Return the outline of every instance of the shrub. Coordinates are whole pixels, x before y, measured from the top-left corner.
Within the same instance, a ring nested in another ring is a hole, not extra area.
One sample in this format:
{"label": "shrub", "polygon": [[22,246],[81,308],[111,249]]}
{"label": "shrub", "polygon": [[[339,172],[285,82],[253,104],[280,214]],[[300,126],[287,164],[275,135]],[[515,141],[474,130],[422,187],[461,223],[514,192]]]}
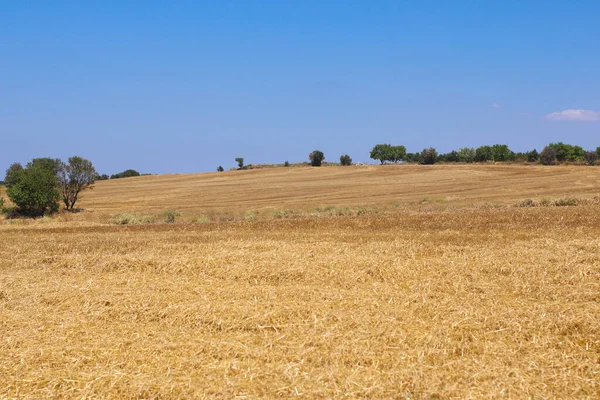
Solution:
{"label": "shrub", "polygon": [[16,181],[7,188],[7,194],[9,198],[16,206],[16,210],[19,214],[29,216],[36,217],[41,216],[47,213],[52,213],[58,211],[60,194],[58,190],[58,180],[55,174],[51,170],[45,169],[40,165],[27,165],[29,166],[18,173]]}
{"label": "shrub", "polygon": [[149,222],[149,219],[143,216],[137,214],[129,213],[122,213],[117,215],[112,218],[111,222],[118,225],[136,225]]}
{"label": "shrub", "polygon": [[240,157],[238,157],[234,159],[238,164],[238,169],[240,170],[244,168],[244,158]]}
{"label": "shrub", "polygon": [[290,165],[288,161],[285,161],[284,163],[284,167],[289,167]]}
{"label": "shrub", "polygon": [[571,198],[563,198],[561,199],[557,199],[554,201],[554,205],[557,206],[576,206],[577,204],[577,199]]}
{"label": "shrub", "polygon": [[322,163],[325,158],[324,153],[318,150],[315,150],[309,154],[309,159],[312,166],[321,166]]}
{"label": "shrub", "polygon": [[421,152],[421,163],[424,164],[434,164],[437,160],[438,155],[436,150],[434,148],[430,147],[425,149]]}
{"label": "shrub", "polygon": [[541,151],[540,156],[540,162],[544,165],[553,165],[556,161],[557,159],[556,152],[553,147],[547,146]]}
{"label": "shrub", "polygon": [[218,166],[217,168],[217,172],[223,172],[224,170],[225,169],[221,166]]}
{"label": "shrub", "polygon": [[181,216],[181,213],[177,211],[173,210],[170,210],[164,213],[166,218],[165,222],[168,223],[174,223],[176,217]]}
{"label": "shrub", "polygon": [[347,166],[352,165],[352,159],[349,155],[345,154],[345,155],[340,156],[340,164],[343,166]]}
{"label": "shrub", "polygon": [[596,152],[594,151],[586,151],[584,154],[584,158],[587,165],[595,165],[598,159],[598,156]]}
{"label": "shrub", "polygon": [[536,162],[539,160],[540,156],[536,149],[533,149],[533,150],[526,153],[527,161],[530,162]]}

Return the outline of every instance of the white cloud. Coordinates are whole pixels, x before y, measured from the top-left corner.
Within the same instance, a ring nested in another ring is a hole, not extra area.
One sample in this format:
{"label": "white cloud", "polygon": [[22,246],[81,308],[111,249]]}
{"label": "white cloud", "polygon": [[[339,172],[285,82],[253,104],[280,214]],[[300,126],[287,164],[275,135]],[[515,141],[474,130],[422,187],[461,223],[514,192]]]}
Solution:
{"label": "white cloud", "polygon": [[496,108],[502,108],[500,107],[502,106],[497,103],[493,103],[491,106],[491,107]]}
{"label": "white cloud", "polygon": [[545,116],[546,119],[554,120],[559,121],[559,120],[572,121],[595,121],[600,120],[600,113],[595,111],[589,110],[566,110],[559,112],[554,112]]}

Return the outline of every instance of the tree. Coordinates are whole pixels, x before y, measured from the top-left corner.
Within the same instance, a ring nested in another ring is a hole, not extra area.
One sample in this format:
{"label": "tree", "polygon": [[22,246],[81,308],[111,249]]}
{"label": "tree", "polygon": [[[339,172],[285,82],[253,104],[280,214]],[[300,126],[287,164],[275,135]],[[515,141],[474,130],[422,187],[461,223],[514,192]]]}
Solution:
{"label": "tree", "polygon": [[497,144],[496,144],[492,146],[492,160],[497,161],[509,161],[513,160],[515,156],[514,152],[511,151],[507,145]]}
{"label": "tree", "polygon": [[217,171],[218,172],[223,172],[224,170],[225,169],[221,166],[218,166]]}
{"label": "tree", "polygon": [[58,211],[58,202],[60,195],[58,188],[58,178],[49,169],[45,169],[42,165],[28,164],[28,167],[18,174],[18,179],[11,186],[7,188],[7,194],[9,198],[16,206],[18,212],[24,215],[35,217]]}
{"label": "tree", "polygon": [[347,166],[352,165],[352,159],[349,155],[345,154],[345,155],[340,156],[340,164],[343,166]]}
{"label": "tree", "polygon": [[61,170],[63,163],[60,159],[44,158],[34,158],[31,162],[27,163],[26,168],[34,167],[43,169],[49,171],[53,174],[58,177],[59,171]]}
{"label": "tree", "polygon": [[475,161],[476,154],[476,150],[473,148],[463,147],[465,148],[460,148],[458,152],[459,154],[459,160],[462,162],[470,163]]}
{"label": "tree", "polygon": [[540,156],[540,160],[543,165],[553,165],[557,160],[556,152],[553,147],[547,146],[541,151]]}
{"label": "tree", "polygon": [[6,186],[9,187],[14,184],[18,181],[18,175],[24,170],[23,166],[19,163],[12,163],[8,169],[7,169],[4,181]]}
{"label": "tree", "polygon": [[598,159],[598,156],[596,152],[594,151],[587,151],[584,153],[584,157],[587,165],[595,165]]}
{"label": "tree", "polygon": [[309,154],[309,159],[311,163],[312,166],[321,166],[322,162],[325,158],[324,153],[318,150],[315,150]]}
{"label": "tree", "polygon": [[123,178],[140,176],[141,175],[138,171],[131,169],[129,169],[122,172],[115,174],[111,175],[110,179],[118,179]]}
{"label": "tree", "polygon": [[[460,160],[460,154],[456,151],[451,151],[451,152],[444,155],[443,156],[443,161],[448,162],[459,162]],[[439,158],[442,158],[442,155],[440,155]]]}
{"label": "tree", "polygon": [[403,160],[406,155],[406,147],[402,145],[398,145],[400,146],[393,146],[391,147],[391,151],[389,161],[394,161],[392,162],[396,163]]}
{"label": "tree", "polygon": [[244,158],[240,157],[236,158],[235,159],[235,160],[238,164],[238,169],[240,169],[240,170],[244,168]]}
{"label": "tree", "polygon": [[530,162],[536,162],[539,160],[540,156],[536,149],[534,149],[526,153],[527,161]]}
{"label": "tree", "polygon": [[421,163],[424,164],[434,164],[437,160],[438,155],[436,150],[434,148],[430,147],[425,149],[421,152]]}
{"label": "tree", "polygon": [[420,163],[421,161],[421,153],[407,153],[405,156],[405,161],[409,163]]}
{"label": "tree", "polygon": [[78,199],[80,192],[87,189],[92,189],[97,173],[91,161],[78,156],[69,157],[68,164],[61,163],[61,167],[58,173],[58,179],[60,186],[61,195],[67,211],[73,210],[74,206]]}
{"label": "tree", "polygon": [[386,161],[390,161],[393,157],[392,152],[393,154],[392,146],[389,144],[378,144],[373,147],[370,153],[370,158],[375,160],[379,160],[383,165]]}
{"label": "tree", "polygon": [[600,147],[597,147],[596,149],[596,153],[599,159],[600,157]]}
{"label": "tree", "polygon": [[476,149],[475,154],[474,161],[479,162],[483,162],[492,161],[493,159],[493,150],[491,146],[480,146],[480,147]]}

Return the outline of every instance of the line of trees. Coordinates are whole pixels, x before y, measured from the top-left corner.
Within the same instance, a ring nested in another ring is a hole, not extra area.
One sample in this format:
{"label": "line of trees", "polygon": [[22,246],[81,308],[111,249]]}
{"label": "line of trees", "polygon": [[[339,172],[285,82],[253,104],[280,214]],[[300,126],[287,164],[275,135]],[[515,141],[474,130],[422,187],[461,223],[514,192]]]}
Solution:
{"label": "line of trees", "polygon": [[440,154],[432,147],[423,149],[420,153],[407,153],[405,146],[393,146],[389,144],[376,144],[370,152],[370,157],[381,162],[381,164],[402,162],[409,163],[432,164],[439,162],[457,162],[466,163],[495,161],[500,162],[514,161],[519,162],[539,162],[545,165],[551,165],[564,162],[577,162],[595,165],[600,157],[600,147],[586,151],[580,146],[572,145],[560,142],[551,143],[538,153],[536,149],[526,152],[514,152],[506,144],[485,145],[477,148],[465,147],[446,153]]}

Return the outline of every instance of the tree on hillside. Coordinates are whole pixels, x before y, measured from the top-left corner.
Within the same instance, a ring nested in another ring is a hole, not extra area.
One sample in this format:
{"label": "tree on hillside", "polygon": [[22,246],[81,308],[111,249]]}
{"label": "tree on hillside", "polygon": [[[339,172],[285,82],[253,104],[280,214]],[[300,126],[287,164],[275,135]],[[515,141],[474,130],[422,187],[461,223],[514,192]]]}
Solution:
{"label": "tree on hillside", "polygon": [[19,163],[18,162],[10,165],[11,166],[7,169],[4,181],[6,186],[8,187],[16,183],[18,179],[18,174],[22,172],[24,170],[23,166]]}
{"label": "tree on hillside", "polygon": [[406,147],[402,145],[398,145],[400,146],[392,146],[391,150],[391,156],[390,161],[394,161],[392,162],[397,163],[403,160],[406,155]]}
{"label": "tree on hillside", "polygon": [[540,156],[536,149],[534,149],[526,153],[527,161],[530,162],[536,162],[539,160]]}
{"label": "tree on hillside", "polygon": [[600,159],[600,147],[597,147],[596,149],[596,153],[599,159]]}
{"label": "tree on hillside", "polygon": [[218,166],[217,168],[217,172],[223,172],[224,170],[225,169],[221,166]]}
{"label": "tree on hillside", "polygon": [[340,164],[343,166],[347,166],[352,165],[352,159],[349,155],[345,154],[345,155],[340,156]]}
{"label": "tree on hillside", "polygon": [[424,164],[428,164],[430,165],[436,163],[438,155],[436,150],[432,147],[424,149],[423,149],[421,153],[421,163]]}
{"label": "tree on hillside", "polygon": [[111,175],[110,179],[117,179],[131,177],[141,176],[141,175],[138,171],[131,169],[129,169],[122,172],[115,174]]}
{"label": "tree on hillside", "polygon": [[370,158],[375,160],[379,160],[383,165],[387,161],[391,160],[393,158],[392,154],[393,152],[391,144],[378,144],[373,147],[370,153]]}
{"label": "tree on hillside", "polygon": [[557,161],[556,152],[553,147],[547,146],[546,145],[540,154],[540,162],[544,165],[552,165]]}
{"label": "tree on hillside", "polygon": [[46,168],[40,164],[35,165],[30,163],[27,167],[17,174],[16,180],[7,189],[7,194],[9,198],[16,206],[17,210],[20,214],[35,217],[58,211],[58,202],[60,195],[58,188],[58,179],[51,169]]}
{"label": "tree on hillside", "polygon": [[58,173],[58,177],[62,199],[68,211],[73,210],[74,206],[78,199],[79,195],[83,190],[92,189],[97,173],[91,161],[78,156],[69,157],[68,163],[61,163],[61,167]]}
{"label": "tree on hillside", "polygon": [[476,150],[473,148],[464,147],[459,149],[458,154],[459,152],[459,161],[462,162],[470,163],[475,161],[476,154]]}
{"label": "tree on hillside", "polygon": [[509,161],[513,160],[515,156],[514,152],[511,151],[507,145],[500,144],[496,144],[492,146],[492,160],[497,161]]}
{"label": "tree on hillside", "polygon": [[324,153],[318,150],[315,150],[309,154],[309,159],[311,163],[312,166],[321,166],[322,163],[325,158]]}
{"label": "tree on hillside", "polygon": [[493,150],[491,146],[480,146],[477,150],[476,148],[474,161],[479,162],[483,162],[492,161],[493,159]]}
{"label": "tree on hillside", "polygon": [[34,167],[43,169],[48,171],[58,177],[59,171],[61,170],[63,163],[60,159],[54,159],[45,157],[47,158],[34,158],[31,162],[27,163],[26,168]]}
{"label": "tree on hillside", "polygon": [[404,158],[404,160],[408,163],[420,163],[421,161],[421,153],[407,153]]}
{"label": "tree on hillside", "polygon": [[240,157],[238,157],[234,159],[238,164],[238,169],[240,170],[244,168],[244,158]]}
{"label": "tree on hillside", "polygon": [[598,156],[596,152],[594,151],[586,151],[584,155],[585,160],[587,165],[595,165],[598,159]]}

